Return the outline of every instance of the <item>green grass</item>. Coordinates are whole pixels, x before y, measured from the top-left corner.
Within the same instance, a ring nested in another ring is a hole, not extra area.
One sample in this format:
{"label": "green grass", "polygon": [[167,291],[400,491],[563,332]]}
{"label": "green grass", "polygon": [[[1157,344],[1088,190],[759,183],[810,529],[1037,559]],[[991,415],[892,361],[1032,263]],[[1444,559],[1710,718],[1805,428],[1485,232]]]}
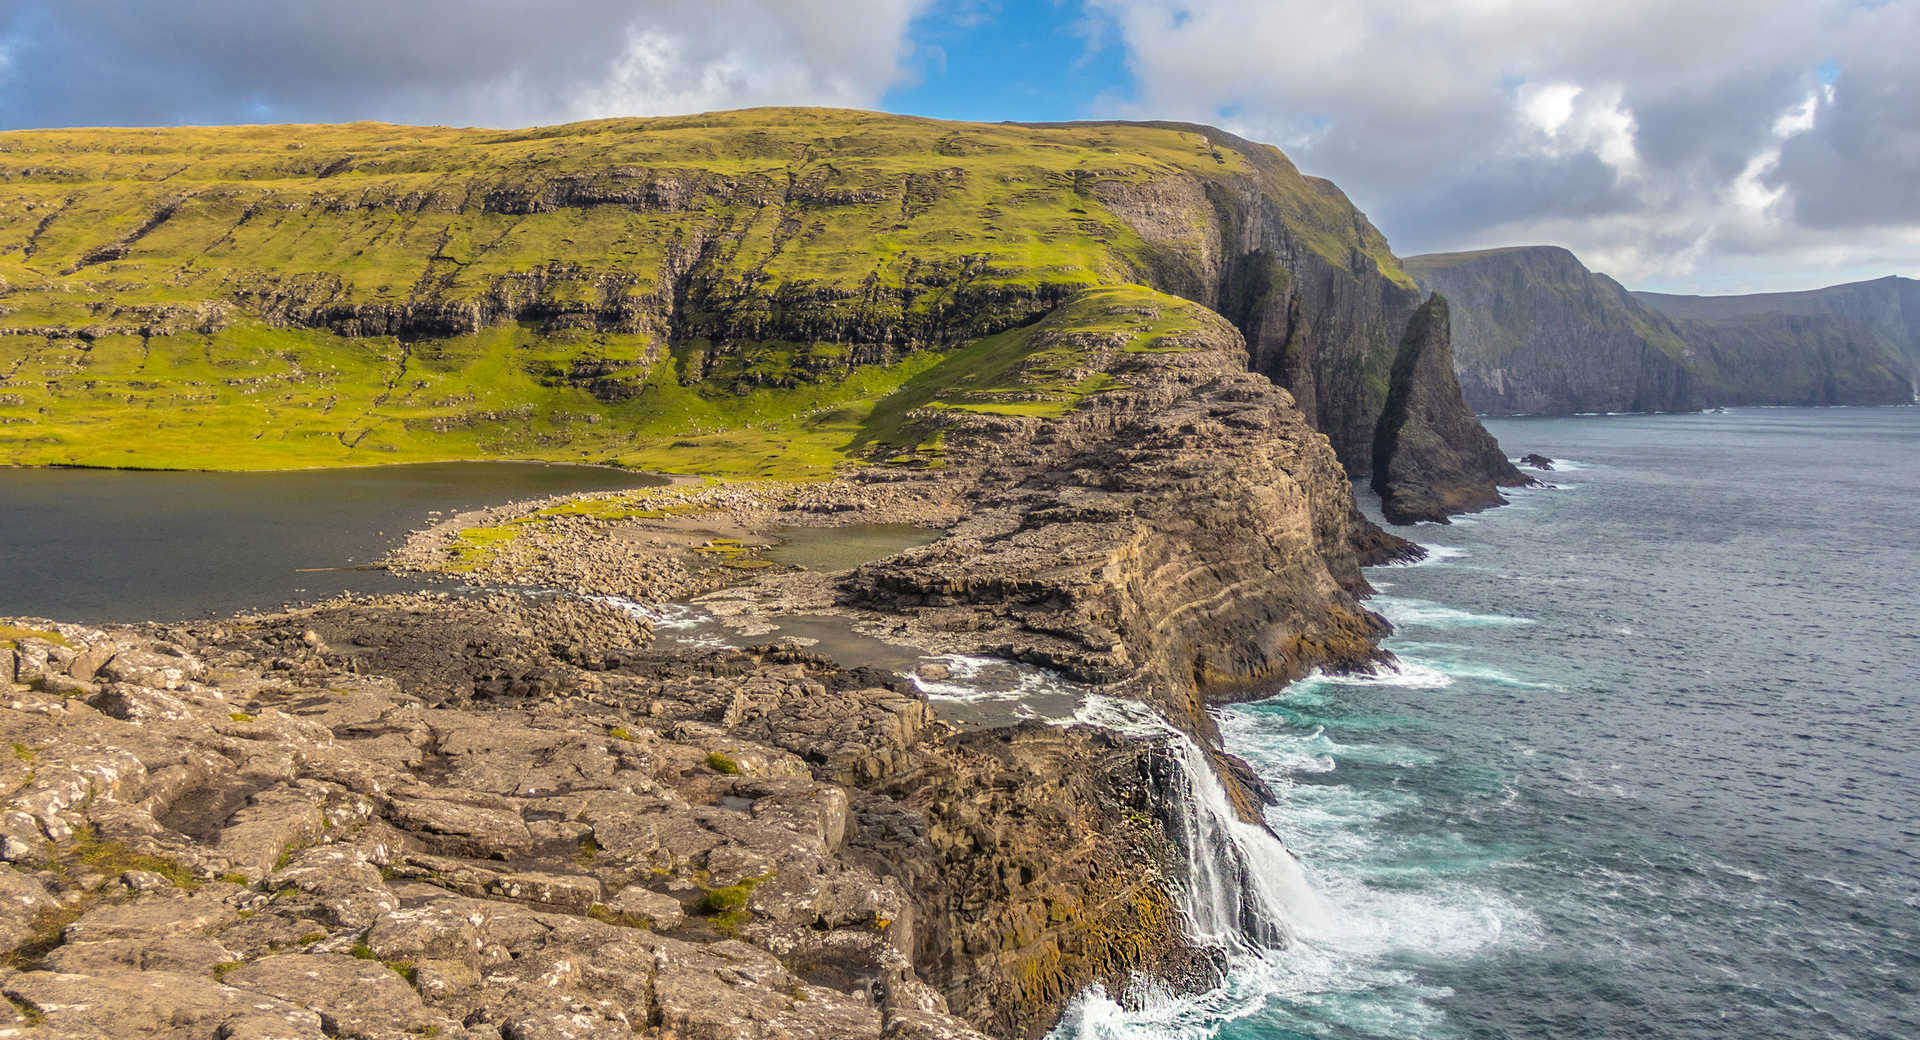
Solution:
{"label": "green grass", "polygon": [[480,566],[495,554],[499,548],[511,542],[520,535],[521,529],[517,527],[475,527],[459,530],[451,547],[452,559],[448,569],[459,571],[470,571]]}
{"label": "green grass", "polygon": [[69,843],[48,845],[48,869],[59,878],[63,888],[77,887],[84,879],[94,885],[75,899],[38,911],[28,923],[28,935],[7,955],[6,964],[16,970],[39,965],[41,957],[61,944],[64,929],[105,898],[113,887],[113,879],[128,871],[144,871],[158,874],[177,887],[190,893],[203,883],[191,870],[174,860],[132,850],[122,843],[101,838],[91,824],[76,829]]}
{"label": "green grass", "polygon": [[1115,362],[1111,355],[1148,350],[1185,350],[1164,341],[1197,328],[1198,305],[1136,285],[1099,287],[1082,292],[1034,324],[980,339],[949,355],[875,406],[851,447],[855,450],[883,447],[902,454],[896,458],[939,452],[942,432],[927,420],[929,410],[953,409],[1000,415],[1050,417],[1066,413],[1090,396],[1122,385],[1106,369]]}
{"label": "green grass", "polygon": [[745,907],[756,885],[773,877],[772,873],[756,877],[748,877],[733,885],[709,888],[701,899],[700,908],[717,932],[727,936],[737,936],[740,930],[753,919],[753,913]]}
{"label": "green grass", "polygon": [[10,647],[19,640],[36,639],[64,647],[72,645],[68,640],[57,632],[0,624],[0,647]]}
{"label": "green grass", "polygon": [[[1404,282],[1382,238],[1327,183],[1302,176],[1276,151],[1185,126],[973,124],[825,109],[762,110],[506,131],[376,125],[0,132],[0,463],[251,470],[488,458],[599,462],[736,479],[821,479],[876,442],[894,443],[901,406],[937,381],[956,384],[919,403],[1014,415],[1052,415],[1105,388],[1038,358],[958,386],[958,368],[1023,352],[1020,330],[1068,292],[1131,281],[1166,257],[1099,202],[1103,191],[1181,174],[1205,182],[1251,178],[1303,246],[1344,269],[1363,256]],[[323,317],[415,307],[456,316],[500,302],[537,320],[495,322],[477,332],[402,341],[365,326],[350,336],[327,331]],[[723,244],[702,259],[701,283],[715,287],[670,344],[661,301],[674,297],[670,263],[694,239]],[[847,328],[888,329],[885,337],[809,334]]]}
{"label": "green grass", "polygon": [[101,839],[89,825],[76,830],[70,852],[73,862],[91,872],[113,877],[128,871],[144,871],[158,874],[177,887],[190,891],[198,887],[201,881],[188,868],[173,860],[131,850],[121,843]]}

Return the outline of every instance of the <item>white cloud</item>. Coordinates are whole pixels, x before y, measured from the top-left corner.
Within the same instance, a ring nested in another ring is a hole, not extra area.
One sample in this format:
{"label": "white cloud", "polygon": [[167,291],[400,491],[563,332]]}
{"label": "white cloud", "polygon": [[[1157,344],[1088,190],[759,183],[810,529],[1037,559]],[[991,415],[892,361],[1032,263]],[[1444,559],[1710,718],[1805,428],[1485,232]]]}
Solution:
{"label": "white cloud", "polygon": [[1543,134],[1554,137],[1572,119],[1575,101],[1581,93],[1580,86],[1569,83],[1525,84],[1519,90],[1518,105],[1523,118]]}
{"label": "white cloud", "polygon": [[805,104],[874,107],[889,87],[904,78],[910,23],[932,0],[535,0],[335,0],[326,4],[235,6],[232,0],[177,0],[165,5],[127,5],[110,0],[13,0],[0,3],[0,35],[12,23],[33,27],[30,45],[13,53],[26,88],[0,95],[0,125],[28,126],[228,121],[239,97],[256,103],[263,118],[330,121],[352,119],[505,126],[604,116],[670,114],[754,105]]}
{"label": "white cloud", "polygon": [[[1793,284],[1871,269],[1908,270],[1920,262],[1910,250],[1920,221],[1920,64],[1910,61],[1920,30],[1916,0],[1864,5],[1848,0],[1750,0],[1731,10],[1720,0],[1619,0],[1605,4],[1568,4],[1560,0],[1471,0],[1450,4],[1376,0],[1088,0],[1126,50],[1135,82],[1129,95],[1106,99],[1108,115],[1218,121],[1247,136],[1280,144],[1307,171],[1335,179],[1375,219],[1402,253],[1557,241],[1623,280],[1679,288],[1763,279]],[[1830,62],[1840,70],[1838,83],[1824,87],[1815,71]]]}
{"label": "white cloud", "polygon": [[1570,83],[1554,83],[1541,85],[1523,84],[1517,92],[1516,107],[1520,121],[1536,130],[1541,138],[1535,145],[1546,154],[1558,157],[1582,154],[1593,154],[1622,177],[1639,173],[1639,158],[1634,140],[1636,127],[1633,114],[1623,106],[1621,92],[1617,87],[1592,90]]}
{"label": "white cloud", "polygon": [[1768,183],[1766,178],[1777,169],[1785,142],[1792,137],[1813,130],[1816,124],[1815,114],[1823,93],[1830,95],[1830,87],[1809,94],[1803,101],[1784,110],[1773,122],[1771,132],[1773,140],[1753,156],[1732,183],[1730,201],[1735,211],[1756,223],[1779,223],[1784,217],[1781,205],[1788,195],[1785,185]]}
{"label": "white cloud", "polygon": [[751,0],[720,0],[686,7],[687,18],[633,23],[627,27],[625,48],[598,78],[563,103],[568,118],[639,114],[684,113],[769,104],[873,107],[887,88],[902,78],[908,25],[919,3],[896,0],[862,3],[762,3]]}

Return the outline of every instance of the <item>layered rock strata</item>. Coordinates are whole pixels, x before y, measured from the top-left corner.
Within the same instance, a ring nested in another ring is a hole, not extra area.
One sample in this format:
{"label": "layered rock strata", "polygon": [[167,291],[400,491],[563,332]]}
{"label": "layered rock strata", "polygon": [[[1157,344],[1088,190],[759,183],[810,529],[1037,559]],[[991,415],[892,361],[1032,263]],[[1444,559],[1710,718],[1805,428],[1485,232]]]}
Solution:
{"label": "layered rock strata", "polygon": [[[821,109],[767,109],[667,119],[599,122],[518,132],[379,126],[14,132],[0,146],[0,252],[19,255],[0,283],[0,460],[157,468],[248,468],[482,457],[606,459],[700,471],[716,451],[748,473],[814,468],[843,445],[816,420],[903,389],[917,354],[948,353],[1039,319],[1090,286],[1141,283],[1218,310],[1248,339],[1248,365],[1290,391],[1352,477],[1370,472],[1396,346],[1420,296],[1381,235],[1331,182],[1302,175],[1278,150],[1199,125],[1167,123],[970,124]],[[769,427],[806,441],[813,450],[786,454]]]}
{"label": "layered rock strata", "polygon": [[[1272,793],[1220,747],[1206,703],[1256,693],[1311,668],[1371,665],[1386,623],[1363,608],[1362,565],[1418,551],[1361,518],[1333,446],[1271,380],[1249,370],[1247,344],[1229,321],[1196,304],[1141,289],[1081,293],[1037,324],[977,347],[886,420],[888,460],[822,484],[680,486],[531,503],[455,519],[417,537],[401,561],[536,594],[349,602],[189,628],[100,631],[48,624],[15,637],[6,657],[17,768],[0,845],[17,900],[13,967],[0,983],[19,1019],[93,1037],[137,1021],[154,1036],[570,1037],[615,1031],[662,1037],[1017,1037],[1044,1032],[1073,993],[1097,981],[1119,994],[1143,977],[1182,987],[1209,983],[1214,965],[1182,938],[1171,847],[1157,806],[1167,766],[1149,742],[1034,724],[955,732],[896,674],[838,665],[788,644],[737,652],[660,645],[633,615],[573,598],[580,592],[652,602],[681,597],[742,624],[788,611],[830,612],[892,640],[1036,663],[1105,694],[1139,700],[1196,737],[1242,815],[1255,821]],[[781,525],[916,521],[946,532],[934,543],[839,573],[771,565],[753,549]],[[1414,393],[1407,420],[1426,430],[1453,417]]]}
{"label": "layered rock strata", "polygon": [[1448,302],[1436,293],[1414,315],[1394,366],[1389,397],[1374,452],[1374,489],[1380,493],[1383,514],[1393,523],[1447,522],[1449,516],[1505,504],[1496,487],[1525,485],[1532,482],[1515,468],[1462,402],[1455,376]]}
{"label": "layered rock strata", "polygon": [[650,650],[645,629],[620,613],[576,602],[412,597],[166,630],[47,627],[0,650],[8,699],[0,724],[12,746],[0,820],[0,940],[13,952],[0,981],[2,1027],[66,1037],[500,1038],[585,1036],[939,1038],[1031,1035],[1048,1025],[1067,996],[1096,980],[1124,989],[1133,973],[1199,978],[1208,968],[1185,947],[1169,897],[1168,848],[1147,810],[1149,747],[1083,729],[1034,728],[953,735],[897,677],[850,671],[791,648],[693,653]]}
{"label": "layered rock strata", "polygon": [[[721,533],[730,548],[767,540],[780,525],[908,520],[947,529],[940,541],[831,577],[708,567],[704,589],[731,588],[699,603],[717,609],[836,611],[923,647],[1019,659],[1147,701],[1209,745],[1251,818],[1257,801],[1234,783],[1203,705],[1268,689],[1315,667],[1352,668],[1377,663],[1385,622],[1362,607],[1364,565],[1418,555],[1419,549],[1364,520],[1328,439],[1307,423],[1285,391],[1247,369],[1245,340],[1217,313],[1159,294],[1088,293],[1032,330],[1021,363],[1103,387],[1060,414],[1017,415],[936,400],[901,419],[909,441],[940,445],[892,466],[867,467],[823,486],[663,490],[627,495],[611,520],[591,519],[592,508],[528,507],[522,518],[559,513],[478,562],[476,574],[490,581],[539,584],[585,571],[614,531],[631,559],[671,548],[692,524],[695,543]],[[406,557],[412,565],[468,567],[458,532],[465,524],[509,522],[498,516],[457,518],[426,536]],[[632,570],[637,584],[596,582],[581,589],[647,601],[690,586],[639,577],[659,571],[648,564]]]}

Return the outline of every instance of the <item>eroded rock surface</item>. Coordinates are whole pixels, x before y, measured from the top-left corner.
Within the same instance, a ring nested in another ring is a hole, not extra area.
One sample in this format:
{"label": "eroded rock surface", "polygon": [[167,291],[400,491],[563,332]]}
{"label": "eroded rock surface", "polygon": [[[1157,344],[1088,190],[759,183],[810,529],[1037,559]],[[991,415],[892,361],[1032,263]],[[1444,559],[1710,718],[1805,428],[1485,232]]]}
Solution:
{"label": "eroded rock surface", "polygon": [[[614,536],[633,554],[676,552],[687,540],[673,522],[751,540],[772,524],[902,520],[940,525],[948,537],[836,576],[786,575],[760,570],[707,573],[708,587],[733,586],[698,602],[709,609],[836,610],[927,648],[1024,660],[1149,702],[1218,752],[1205,702],[1254,694],[1314,668],[1362,668],[1378,661],[1385,622],[1359,605],[1368,589],[1360,567],[1420,552],[1362,518],[1332,444],[1303,417],[1289,393],[1248,368],[1246,342],[1232,325],[1211,310],[1162,294],[1089,294],[1039,326],[1022,365],[1045,368],[1052,382],[1100,386],[1057,414],[929,405],[901,419],[921,442],[941,445],[903,465],[862,467],[822,486],[662,490],[630,495],[612,520],[590,502],[541,508],[576,510],[566,526],[523,524],[530,534],[478,563],[488,580],[542,584],[571,569],[553,561],[590,558]],[[408,565],[429,566],[437,556],[465,567],[456,528],[503,520],[459,517],[406,550]],[[646,579],[606,585],[597,577],[581,589],[645,600],[686,586]],[[616,574],[670,573],[673,567],[636,563]],[[1256,798],[1241,789],[1250,818]]]}
{"label": "eroded rock surface", "polygon": [[652,1036],[685,1038],[1022,1036],[1046,1027],[1069,995],[1095,980],[1123,987],[1136,969],[1166,975],[1205,970],[1183,945],[1168,894],[1165,837],[1142,811],[1147,746],[1082,728],[955,734],[904,681],[777,647],[752,652],[652,650],[644,624],[576,599],[418,597],[351,603],[190,627],[97,630],[47,623],[6,649],[4,804],[0,814],[0,938],[13,953],[0,982],[11,1030],[75,1037],[319,1038]]}
{"label": "eroded rock surface", "polygon": [[1445,299],[1435,294],[1412,319],[1393,370],[1388,401],[1375,446],[1373,486],[1381,495],[1383,513],[1391,523],[1447,522],[1449,516],[1505,504],[1497,488],[1531,483],[1513,466],[1461,399],[1450,343],[1449,309]]}

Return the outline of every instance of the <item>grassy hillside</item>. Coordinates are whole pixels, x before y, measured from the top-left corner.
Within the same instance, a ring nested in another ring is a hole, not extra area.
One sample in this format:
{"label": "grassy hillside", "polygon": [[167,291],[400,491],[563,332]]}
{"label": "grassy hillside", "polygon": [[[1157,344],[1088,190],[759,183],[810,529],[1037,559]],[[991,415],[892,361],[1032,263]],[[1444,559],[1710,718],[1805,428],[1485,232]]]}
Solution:
{"label": "grassy hillside", "polygon": [[1677,361],[1684,358],[1688,348],[1672,327],[1634,302],[1632,295],[1607,276],[1587,270],[1570,251],[1557,247],[1512,247],[1456,253],[1428,254],[1403,259],[1404,268],[1427,291],[1442,291],[1457,302],[1467,299],[1484,301],[1469,313],[1474,356],[1495,362],[1508,359],[1528,346],[1545,320],[1566,321],[1565,314],[1590,327],[1611,326],[1643,340],[1648,346]]}
{"label": "grassy hillside", "polygon": [[[1303,247],[1341,268],[1364,256],[1390,279],[1405,281],[1381,238],[1329,184],[1300,176],[1276,151],[1181,126],[964,124],[838,110],[762,109],[682,118],[604,121],[513,132],[376,125],[43,131],[0,133],[0,463],[260,469],[477,457],[606,460],[653,468],[738,475],[821,475],[852,453],[882,450],[868,419],[889,395],[924,391],[928,376],[963,384],[954,367],[999,357],[983,340],[1033,322],[1089,288],[1149,281],[1162,252],[1097,201],[1095,188],[1185,179],[1258,187]],[[1172,214],[1203,236],[1213,214],[1197,209]]]}

